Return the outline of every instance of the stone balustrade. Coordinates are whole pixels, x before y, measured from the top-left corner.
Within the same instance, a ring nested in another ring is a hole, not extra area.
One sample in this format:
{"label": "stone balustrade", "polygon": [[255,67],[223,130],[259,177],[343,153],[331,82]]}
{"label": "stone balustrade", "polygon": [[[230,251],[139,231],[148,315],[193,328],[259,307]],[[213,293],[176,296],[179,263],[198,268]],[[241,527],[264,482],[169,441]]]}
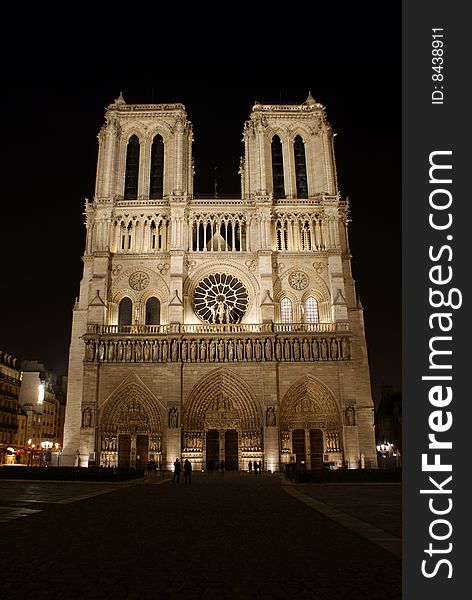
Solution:
{"label": "stone balustrade", "polygon": [[103,325],[91,324],[87,325],[87,334],[110,335],[122,334],[127,335],[160,334],[214,334],[255,333],[320,333],[334,333],[349,332],[349,323],[345,322],[331,323],[274,323],[238,323],[218,324],[210,323],[188,324],[175,323],[158,325],[145,325],[141,324],[129,325]]}

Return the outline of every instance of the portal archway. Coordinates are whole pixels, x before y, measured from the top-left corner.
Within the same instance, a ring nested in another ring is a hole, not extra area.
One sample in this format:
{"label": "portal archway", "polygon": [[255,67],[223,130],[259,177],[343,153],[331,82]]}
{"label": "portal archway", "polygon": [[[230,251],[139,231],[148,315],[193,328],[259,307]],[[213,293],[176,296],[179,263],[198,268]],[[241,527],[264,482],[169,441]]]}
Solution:
{"label": "portal archway", "polygon": [[214,468],[223,462],[230,470],[245,469],[250,461],[263,459],[263,429],[262,410],[253,390],[243,379],[228,369],[217,369],[201,379],[193,388],[184,405],[182,420],[182,442],[183,456],[202,468]]}
{"label": "portal archway", "polygon": [[323,462],[342,462],[342,420],[339,408],[334,395],[329,388],[313,376],[307,375],[296,381],[287,391],[282,400],[280,411],[281,454],[281,462],[287,463],[292,459],[308,468],[323,468]]}
{"label": "portal archway", "polygon": [[99,451],[99,465],[107,467],[133,467],[144,469],[148,461],[154,461],[159,468],[162,463],[162,421],[159,402],[143,383],[136,377],[131,377],[114,392],[100,409],[98,415],[97,444]]}

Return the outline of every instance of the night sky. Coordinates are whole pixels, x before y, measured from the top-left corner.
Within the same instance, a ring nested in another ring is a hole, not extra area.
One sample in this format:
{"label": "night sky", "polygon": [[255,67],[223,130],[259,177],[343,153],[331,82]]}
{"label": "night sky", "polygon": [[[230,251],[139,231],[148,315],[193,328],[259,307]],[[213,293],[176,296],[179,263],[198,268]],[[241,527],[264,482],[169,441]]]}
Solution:
{"label": "night sky", "polygon": [[311,36],[292,36],[293,46],[285,52],[277,47],[275,33],[250,48],[245,41],[237,51],[232,40],[208,38],[202,47],[185,37],[177,52],[157,51],[151,39],[128,53],[96,40],[59,41],[51,47],[26,45],[11,55],[4,77],[3,103],[5,147],[2,204],[2,288],[0,294],[0,349],[24,359],[39,360],[48,368],[66,374],[73,302],[79,291],[85,235],[83,222],[84,198],[93,198],[98,144],[97,135],[103,122],[105,107],[122,92],[127,103],[182,102],[194,127],[195,192],[212,192],[216,166],[219,194],[240,194],[239,160],[243,152],[242,131],[254,103],[303,103],[309,92],[325,106],[334,131],[339,182],[342,195],[350,198],[350,240],[353,272],[364,309],[374,399],[378,401],[382,383],[401,389],[401,60],[399,14],[376,28],[358,11],[353,28],[347,14],[343,27],[323,31],[314,27]]}

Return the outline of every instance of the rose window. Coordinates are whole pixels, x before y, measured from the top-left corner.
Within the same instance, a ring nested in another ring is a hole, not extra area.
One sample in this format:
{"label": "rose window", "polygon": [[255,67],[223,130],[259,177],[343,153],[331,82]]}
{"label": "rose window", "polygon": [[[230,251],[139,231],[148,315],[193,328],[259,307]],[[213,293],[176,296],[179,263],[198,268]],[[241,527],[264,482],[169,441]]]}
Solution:
{"label": "rose window", "polygon": [[215,273],[204,278],[197,284],[194,294],[194,309],[199,318],[210,323],[239,323],[247,310],[248,304],[248,292],[244,285],[235,277],[226,273]]}

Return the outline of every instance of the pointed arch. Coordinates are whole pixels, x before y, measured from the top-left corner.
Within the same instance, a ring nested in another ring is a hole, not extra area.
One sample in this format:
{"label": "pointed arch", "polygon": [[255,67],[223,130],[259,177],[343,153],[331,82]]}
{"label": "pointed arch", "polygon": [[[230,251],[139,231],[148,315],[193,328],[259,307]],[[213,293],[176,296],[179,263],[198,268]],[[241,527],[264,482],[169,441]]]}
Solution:
{"label": "pointed arch", "polygon": [[158,298],[154,296],[152,296],[147,299],[145,306],[145,325],[156,325],[160,324],[160,302]]}
{"label": "pointed arch", "polygon": [[204,421],[206,413],[210,411],[220,395],[227,401],[228,409],[237,415],[241,429],[256,429],[262,427],[262,411],[253,390],[243,379],[230,370],[222,368],[213,371],[206,375],[194,386],[185,402],[182,420],[184,429],[200,431],[204,429]]}
{"label": "pointed arch", "polygon": [[293,146],[294,150],[296,187],[297,198],[308,198],[308,187],[306,163],[305,146],[303,138],[299,135],[297,135],[294,140],[294,144]]}
{"label": "pointed arch", "polygon": [[281,429],[286,429],[297,427],[319,428],[324,430],[341,431],[342,420],[338,404],[334,395],[328,387],[311,375],[306,375],[293,383],[283,397],[280,410],[280,421]]}
{"label": "pointed arch", "polygon": [[117,388],[99,409],[98,415],[100,435],[115,435],[119,433],[126,433],[161,434],[164,408],[159,401],[136,375],[132,374]]}
{"label": "pointed arch", "polygon": [[151,147],[150,185],[150,199],[159,199],[163,197],[164,164],[164,142],[162,137],[160,134],[156,134],[153,139]]}
{"label": "pointed arch", "polygon": [[122,326],[132,325],[132,300],[128,296],[124,296],[119,303],[118,316],[118,325]]}
{"label": "pointed arch", "polygon": [[136,199],[138,191],[139,168],[140,148],[140,143],[137,135],[132,135],[128,141],[126,153],[125,179],[124,192],[124,199]]}
{"label": "pointed arch", "polygon": [[317,300],[314,296],[310,295],[306,299],[304,303],[304,308],[305,322],[310,323],[315,323],[319,322],[319,313]]}
{"label": "pointed arch", "polygon": [[282,323],[293,323],[293,308],[292,301],[285,295],[280,302],[280,317]]}
{"label": "pointed arch", "polygon": [[274,198],[284,198],[285,194],[284,171],[283,158],[282,141],[278,135],[274,135],[271,142],[272,167],[273,189]]}

